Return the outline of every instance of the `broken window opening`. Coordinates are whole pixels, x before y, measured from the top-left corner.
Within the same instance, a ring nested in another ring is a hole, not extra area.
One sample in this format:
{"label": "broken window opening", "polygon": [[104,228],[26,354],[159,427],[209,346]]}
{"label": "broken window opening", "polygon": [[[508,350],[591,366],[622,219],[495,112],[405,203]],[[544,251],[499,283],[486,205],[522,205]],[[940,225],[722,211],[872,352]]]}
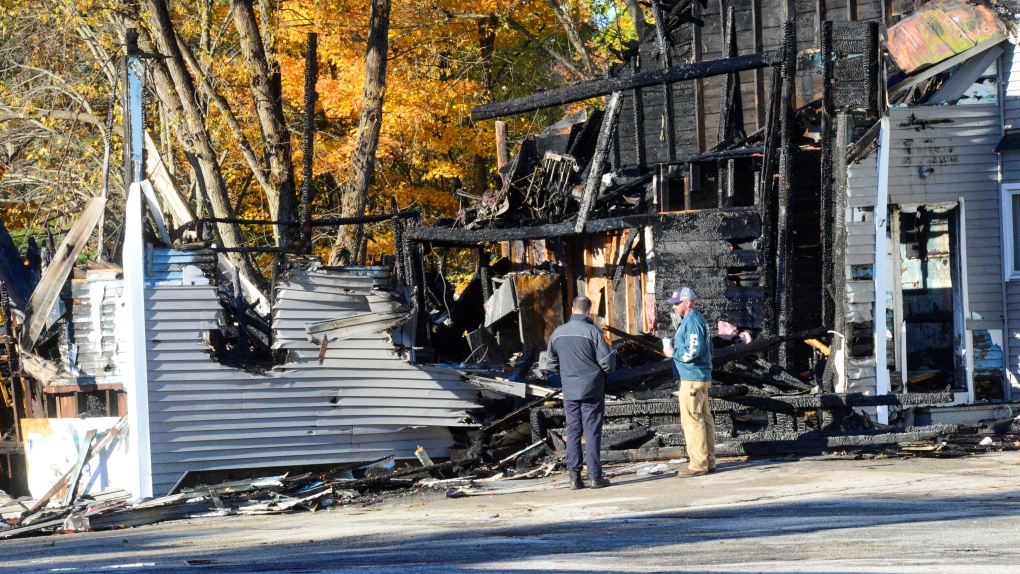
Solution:
{"label": "broken window opening", "polygon": [[963,352],[965,346],[961,304],[958,208],[919,206],[915,208],[901,206],[891,209],[890,245],[897,253],[890,252],[893,261],[899,260],[899,274],[890,274],[890,282],[900,281],[885,290],[892,298],[897,290],[900,294],[899,300],[892,300],[887,312],[885,338],[889,347],[888,361],[892,379],[901,381],[903,392],[967,391],[966,361]]}

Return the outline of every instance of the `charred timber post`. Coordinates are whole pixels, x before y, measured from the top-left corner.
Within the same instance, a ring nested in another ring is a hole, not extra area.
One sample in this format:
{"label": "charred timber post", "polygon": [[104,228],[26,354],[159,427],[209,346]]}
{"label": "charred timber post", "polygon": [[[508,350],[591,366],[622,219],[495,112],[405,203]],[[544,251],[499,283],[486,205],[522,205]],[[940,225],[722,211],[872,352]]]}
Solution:
{"label": "charred timber post", "polygon": [[839,352],[844,343],[846,294],[846,273],[845,269],[846,255],[846,203],[842,198],[846,198],[847,172],[847,159],[845,150],[849,127],[850,116],[844,112],[837,115],[834,144],[835,152],[832,166],[835,183],[833,195],[839,201],[833,201],[832,226],[832,265],[833,330],[839,335],[833,336],[830,347],[830,354],[823,377],[823,387],[827,390],[834,390],[838,374],[836,370],[835,357],[841,356]]}
{"label": "charred timber post", "polygon": [[472,109],[472,120],[477,121],[512,115],[608,95],[614,93],[644,87],[667,84],[772,66],[783,61],[782,51],[768,51],[764,52],[716,60],[679,65],[665,69],[639,73],[631,76],[584,81],[562,88],[540,92],[529,96],[478,106]]}
{"label": "charred timber post", "polygon": [[[662,67],[667,70],[672,67],[670,42],[666,29],[666,25],[661,5],[657,0],[651,0],[651,4],[655,23],[657,46]],[[666,83],[664,87],[665,102],[663,107],[664,117],[664,132],[667,148],[667,158],[671,160],[675,159],[676,150],[674,128],[673,89],[672,84]]]}
{"label": "charred timber post", "polygon": [[[394,217],[392,220],[392,225],[394,252],[394,268],[396,276],[397,285],[401,285],[405,284],[404,276],[405,272],[402,255],[403,235],[403,225],[399,218]],[[399,211],[395,197],[391,197],[390,206],[391,204],[391,214],[396,215]]]}
{"label": "charred timber post", "polygon": [[586,222],[596,202],[602,177],[602,170],[607,157],[622,101],[622,92],[614,92],[607,103],[594,153],[589,168],[588,176],[582,197],[575,226],[575,232],[580,233],[584,230]]}
{"label": "charred timber post", "polygon": [[[731,73],[724,76],[718,123],[717,138],[717,145],[729,141],[733,138],[734,108],[736,104],[736,97],[739,92],[739,79],[736,73]],[[717,161],[717,174],[726,173],[725,178],[719,177],[718,194],[718,208],[724,208],[732,205],[734,177],[733,171],[734,161]],[[732,5],[725,9],[725,25],[723,43],[726,58],[737,56],[734,9]]]}
{"label": "charred timber post", "polygon": [[833,320],[833,296],[831,292],[833,275],[832,255],[833,195],[833,181],[832,172],[834,148],[833,118],[834,112],[832,99],[833,77],[832,68],[834,64],[833,41],[833,25],[831,21],[824,21],[821,30],[822,78],[821,140],[820,222],[822,255],[821,283],[822,325],[831,328]]}
{"label": "charred timber post", "polygon": [[[777,324],[777,336],[782,337],[787,335],[791,323],[792,301],[792,280],[789,262],[791,246],[789,224],[789,211],[791,195],[790,174],[794,161],[794,152],[792,144],[794,82],[796,78],[796,42],[794,22],[790,21],[784,25],[784,50],[785,56],[782,68],[783,81],[780,106],[781,111],[780,160],[777,209],[776,258],[777,273],[776,282],[778,319]],[[790,345],[786,342],[778,347],[778,361],[781,366],[787,367],[787,356]]]}
{"label": "charred timber post", "polygon": [[762,337],[771,337],[775,335],[775,292],[776,276],[774,272],[775,266],[775,196],[774,190],[776,145],[779,128],[778,116],[779,112],[779,87],[781,76],[779,69],[773,69],[771,81],[765,133],[765,146],[757,205],[759,210],[762,223],[762,230],[759,246],[759,273],[764,293],[763,306]]}
{"label": "charred timber post", "polygon": [[301,241],[300,252],[309,253],[311,249],[311,204],[314,198],[313,175],[313,161],[315,130],[314,120],[315,104],[318,95],[315,90],[318,72],[317,59],[317,34],[313,32],[307,35],[305,59],[304,110],[303,119],[303,179],[301,201]]}

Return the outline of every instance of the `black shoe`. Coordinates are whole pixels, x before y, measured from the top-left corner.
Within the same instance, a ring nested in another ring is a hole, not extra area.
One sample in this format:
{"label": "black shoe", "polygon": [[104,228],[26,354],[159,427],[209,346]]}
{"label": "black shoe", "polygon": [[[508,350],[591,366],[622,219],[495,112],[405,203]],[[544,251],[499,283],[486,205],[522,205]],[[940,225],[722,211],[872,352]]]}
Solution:
{"label": "black shoe", "polygon": [[569,471],[570,490],[576,490],[586,488],[582,480],[580,471],[573,471]]}
{"label": "black shoe", "polygon": [[591,488],[596,489],[604,488],[605,487],[610,486],[611,482],[608,479],[601,477],[597,478],[590,478]]}

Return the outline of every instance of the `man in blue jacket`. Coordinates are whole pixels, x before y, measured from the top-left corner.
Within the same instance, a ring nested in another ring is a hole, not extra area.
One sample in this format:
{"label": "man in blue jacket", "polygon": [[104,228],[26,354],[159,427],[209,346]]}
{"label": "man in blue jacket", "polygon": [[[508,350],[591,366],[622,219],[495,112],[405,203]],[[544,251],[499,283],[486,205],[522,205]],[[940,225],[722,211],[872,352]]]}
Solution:
{"label": "man in blue jacket", "polygon": [[689,461],[689,468],[679,472],[678,477],[690,477],[714,472],[716,467],[714,419],[708,405],[708,394],[712,379],[713,346],[708,327],[703,317],[694,307],[695,295],[692,289],[684,287],[674,291],[669,301],[673,310],[682,320],[674,338],[672,351],[674,378],[680,381],[680,393],[679,402],[682,424]]}
{"label": "man in blue jacket", "polygon": [[601,440],[605,403],[604,385],[606,378],[615,368],[615,352],[606,342],[601,331],[590,318],[592,303],[586,296],[578,296],[573,300],[572,313],[569,321],[555,329],[550,339],[546,361],[546,370],[558,373],[561,380],[567,428],[566,447],[566,464],[570,478],[570,489],[575,490],[584,487],[581,477],[582,462],[581,449],[581,438],[583,433],[586,445],[585,459],[592,488],[601,488],[611,484],[603,476],[600,458]]}

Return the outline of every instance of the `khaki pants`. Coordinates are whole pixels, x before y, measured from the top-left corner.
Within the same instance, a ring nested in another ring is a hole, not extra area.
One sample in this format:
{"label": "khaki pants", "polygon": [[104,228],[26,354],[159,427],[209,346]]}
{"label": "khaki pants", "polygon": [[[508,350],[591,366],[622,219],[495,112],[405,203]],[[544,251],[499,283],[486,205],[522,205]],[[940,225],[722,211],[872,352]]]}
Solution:
{"label": "khaki pants", "polygon": [[703,382],[697,381],[681,380],[679,402],[682,426],[684,434],[689,461],[689,469],[700,472],[716,468],[715,451],[715,432],[714,419],[708,405],[708,391],[711,386],[711,381]]}

